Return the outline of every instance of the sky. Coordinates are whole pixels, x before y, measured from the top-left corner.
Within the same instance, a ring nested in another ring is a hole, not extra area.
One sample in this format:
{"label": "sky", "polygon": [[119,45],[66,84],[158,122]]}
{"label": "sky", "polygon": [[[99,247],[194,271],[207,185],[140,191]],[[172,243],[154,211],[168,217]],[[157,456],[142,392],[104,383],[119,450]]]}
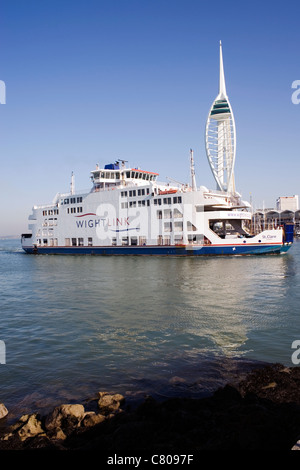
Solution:
{"label": "sky", "polygon": [[292,103],[292,83],[300,78],[300,1],[260,1],[142,0],[0,0],[0,42],[1,48],[0,79],[6,84],[6,100],[0,106],[0,236],[21,234],[28,231],[28,218],[34,205],[50,203],[58,192],[68,192],[73,171],[77,190],[91,189],[90,171],[120,158],[132,166],[159,173],[161,182],[169,177],[179,181],[190,182],[189,153],[193,148],[197,185],[215,189],[216,185],[206,157],[204,131],[210,106],[218,94],[219,70],[219,41],[222,40],[226,89],[235,117],[237,140],[235,171],[236,190],[247,200],[252,199],[254,207],[274,207],[279,196],[300,195],[300,104]]}

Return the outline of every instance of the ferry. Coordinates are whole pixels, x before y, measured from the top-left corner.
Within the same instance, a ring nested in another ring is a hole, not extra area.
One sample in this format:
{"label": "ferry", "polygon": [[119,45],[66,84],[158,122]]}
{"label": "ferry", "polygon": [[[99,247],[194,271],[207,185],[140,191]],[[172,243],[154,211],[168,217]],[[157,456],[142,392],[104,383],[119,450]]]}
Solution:
{"label": "ferry", "polygon": [[216,190],[210,190],[203,186],[197,187],[196,181],[193,150],[190,150],[190,183],[181,183],[171,179],[167,182],[159,182],[158,173],[127,165],[125,160],[119,160],[99,166],[91,171],[91,188],[84,192],[75,192],[74,175],[72,174],[69,193],[58,193],[51,204],[34,206],[32,213],[29,217],[29,232],[21,235],[22,248],[29,254],[106,255],[173,255],[177,256],[278,254],[287,252],[293,242],[293,225],[287,224],[258,231],[253,227],[251,205],[242,199],[240,194],[235,190],[234,176],[235,146],[235,127],[232,109],[226,92],[223,66],[222,47],[220,42],[220,73],[219,92],[210,109],[206,125],[206,148],[207,158],[217,184]]}
{"label": "ferry", "polygon": [[216,190],[208,190],[205,186],[196,187],[192,184],[158,183],[158,173],[125,166],[125,162],[116,162],[91,171],[92,187],[89,192],[83,193],[74,191],[74,178],[71,179],[71,191],[65,194],[57,194],[52,203],[47,205],[33,206],[33,212],[29,217],[31,233],[22,234],[22,247],[28,253],[44,254],[143,255],[243,255],[286,252],[291,246],[293,239],[293,226],[286,225],[253,234],[251,206],[236,193],[232,194]]}

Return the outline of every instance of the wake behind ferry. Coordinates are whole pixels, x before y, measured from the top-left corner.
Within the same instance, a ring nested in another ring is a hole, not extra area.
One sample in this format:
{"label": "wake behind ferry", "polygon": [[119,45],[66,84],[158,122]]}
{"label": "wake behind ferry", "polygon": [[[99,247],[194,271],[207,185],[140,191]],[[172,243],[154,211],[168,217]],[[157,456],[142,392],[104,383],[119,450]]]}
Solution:
{"label": "wake behind ferry", "polygon": [[67,194],[57,194],[51,204],[35,206],[29,218],[29,227],[30,233],[22,234],[22,247],[27,253],[34,254],[147,255],[251,255],[271,253],[276,254],[286,252],[293,243],[293,225],[285,225],[256,233],[253,226],[251,208],[250,204],[242,200],[240,194],[235,191],[234,175],[235,149],[236,140],[234,119],[230,103],[226,93],[221,42],[220,45],[220,71],[219,92],[210,109],[206,125],[206,152],[210,166],[217,184],[216,190],[210,190],[203,186],[197,187],[196,182],[193,151],[190,149],[190,169],[191,179],[188,184],[174,182],[163,183],[158,181],[158,173],[128,166],[121,160],[91,170],[92,187],[87,193],[75,192],[74,178],[72,174],[70,190]]}

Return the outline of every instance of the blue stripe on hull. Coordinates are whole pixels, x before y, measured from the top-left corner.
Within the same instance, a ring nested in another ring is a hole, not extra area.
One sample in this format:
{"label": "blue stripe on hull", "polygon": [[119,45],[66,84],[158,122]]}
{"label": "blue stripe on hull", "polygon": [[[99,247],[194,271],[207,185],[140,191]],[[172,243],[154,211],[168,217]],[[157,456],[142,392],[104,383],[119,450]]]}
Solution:
{"label": "blue stripe on hull", "polygon": [[207,245],[200,247],[170,246],[143,246],[87,247],[51,247],[23,248],[27,253],[34,254],[59,254],[82,255],[164,255],[187,256],[220,255],[242,255],[276,253],[286,252],[290,247],[292,245],[279,245],[242,245],[220,246]]}

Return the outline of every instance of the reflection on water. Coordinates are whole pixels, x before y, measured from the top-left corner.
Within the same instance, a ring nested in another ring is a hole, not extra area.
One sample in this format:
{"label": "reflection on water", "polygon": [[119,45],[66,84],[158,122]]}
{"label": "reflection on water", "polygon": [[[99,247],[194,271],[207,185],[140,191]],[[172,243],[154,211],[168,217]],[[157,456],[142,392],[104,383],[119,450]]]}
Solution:
{"label": "reflection on water", "polygon": [[236,372],[247,361],[278,361],[290,366],[291,344],[299,333],[299,274],[300,244],[295,243],[289,253],[283,256],[211,257],[196,258],[158,257],[31,256],[22,253],[16,241],[2,241],[0,252],[1,321],[0,340],[5,340],[7,351],[7,365],[0,366],[1,382],[0,401],[11,403],[17,400],[20,404],[26,395],[37,403],[58,400],[74,400],[101,389],[129,390],[133,395],[141,391],[160,395],[182,393],[203,393],[211,390]]}

